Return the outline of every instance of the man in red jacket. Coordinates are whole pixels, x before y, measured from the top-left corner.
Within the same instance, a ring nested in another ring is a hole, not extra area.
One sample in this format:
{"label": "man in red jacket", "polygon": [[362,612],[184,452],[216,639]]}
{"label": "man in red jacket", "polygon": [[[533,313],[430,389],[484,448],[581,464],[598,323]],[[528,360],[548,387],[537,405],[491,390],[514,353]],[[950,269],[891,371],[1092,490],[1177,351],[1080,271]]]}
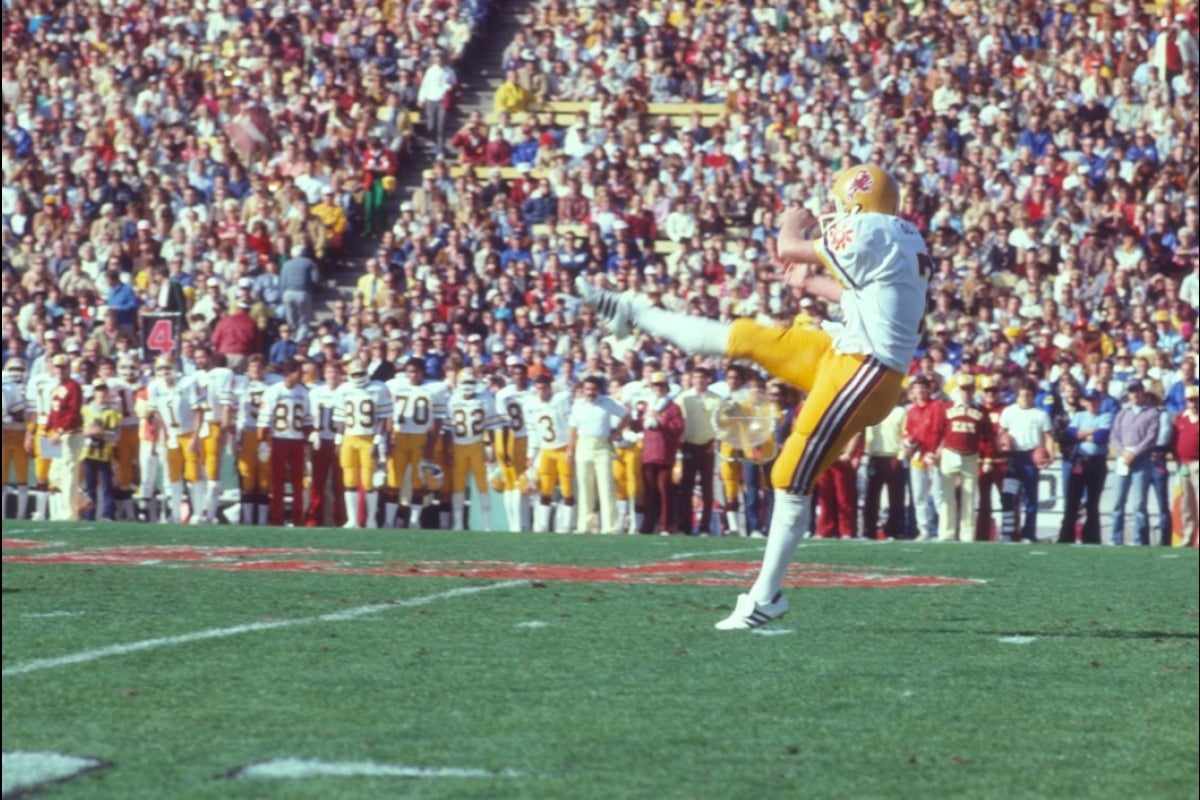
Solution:
{"label": "man in red jacket", "polygon": [[941,484],[938,472],[938,450],[946,429],[946,417],[943,405],[931,397],[931,388],[925,376],[918,376],[912,381],[909,391],[912,402],[905,419],[905,438],[903,444],[906,456],[909,460],[912,499],[918,534],[915,538],[919,541],[929,541],[935,536],[933,527],[935,510],[941,503]]}
{"label": "man in red jacket", "polygon": [[249,356],[262,350],[260,332],[249,312],[250,302],[242,299],[238,303],[236,312],[223,315],[212,330],[211,342],[215,352],[225,356],[227,365],[240,374],[244,371],[245,361]]}
{"label": "man in red jacket", "polygon": [[1185,388],[1185,408],[1176,418],[1175,454],[1178,461],[1178,478],[1181,488],[1182,519],[1181,544],[1185,546],[1197,547],[1197,500],[1200,493],[1200,421],[1200,386],[1190,385]]}
{"label": "man in red jacket", "polygon": [[78,382],[72,378],[70,358],[64,354],[57,354],[50,359],[50,365],[59,381],[51,396],[51,403],[46,425],[46,436],[50,443],[61,447],[61,452],[52,465],[57,474],[51,476],[51,482],[60,489],[57,520],[76,520],[80,509],[84,502],[79,481],[79,471],[85,440],[82,430],[83,422],[82,415],[83,403],[82,390]]}
{"label": "man in red jacket", "polygon": [[665,373],[660,371],[650,374],[650,387],[653,397],[645,405],[644,411],[638,415],[632,424],[633,429],[643,431],[642,464],[645,514],[639,533],[650,534],[657,528],[660,533],[672,533],[675,522],[671,519],[672,473],[685,423],[681,410],[668,396],[670,387]]}
{"label": "man in red jacket", "polygon": [[989,420],[989,431],[979,439],[979,474],[977,492],[976,538],[979,542],[994,540],[994,527],[992,497],[993,489],[998,490],[1002,487],[1007,468],[1007,452],[1001,450],[997,437],[999,417],[1006,405],[1001,401],[1001,388],[996,378],[990,374],[979,377],[977,385],[983,396],[979,406]]}

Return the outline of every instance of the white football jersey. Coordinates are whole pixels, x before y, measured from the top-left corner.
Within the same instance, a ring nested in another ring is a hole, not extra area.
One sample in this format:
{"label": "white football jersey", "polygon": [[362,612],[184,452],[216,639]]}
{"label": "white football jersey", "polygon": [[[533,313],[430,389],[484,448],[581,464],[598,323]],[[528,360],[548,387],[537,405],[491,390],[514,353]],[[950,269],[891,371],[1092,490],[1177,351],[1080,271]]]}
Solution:
{"label": "white football jersey", "polygon": [[233,382],[234,374],[232,370],[226,367],[213,367],[206,371],[198,371],[192,375],[204,386],[205,397],[206,421],[213,423],[221,423],[224,419],[225,409],[235,406],[235,401],[233,391]]}
{"label": "white football jersey", "polygon": [[833,222],[817,243],[817,253],[823,264],[844,289],[840,303],[843,323],[827,325],[837,351],[842,353],[871,355],[893,370],[906,373],[920,340],[920,326],[925,314],[929,280],[934,269],[924,241],[915,226],[900,218],[882,213],[864,213],[844,216]]}
{"label": "white football jersey", "polygon": [[203,387],[189,375],[179,378],[173,386],[169,386],[161,379],[152,380],[149,389],[149,402],[161,418],[169,436],[191,435],[198,429],[199,413],[204,407],[204,396]]}
{"label": "white football jersey", "polygon": [[419,386],[412,386],[408,379],[402,381],[394,380],[387,383],[393,405],[392,416],[394,433],[411,434],[424,434],[431,430],[435,421],[442,419],[446,416],[447,394],[445,383],[440,381],[428,382]]}
{"label": "white football jersey", "polygon": [[268,387],[264,395],[259,412],[258,427],[268,429],[274,439],[303,440],[306,436],[305,430],[313,427],[313,421],[309,406],[308,389],[301,382],[290,388],[282,381]]}
{"label": "white football jersey", "polygon": [[47,422],[51,404],[52,394],[58,383],[57,379],[44,372],[35,375],[31,372],[25,389],[30,408],[36,413],[37,424],[44,426]]}
{"label": "white football jersey", "polygon": [[235,410],[236,425],[239,431],[256,431],[258,426],[258,418],[264,396],[270,386],[283,380],[277,375],[267,375],[264,380],[258,381],[251,380],[245,376],[235,376],[231,384],[231,388]]}
{"label": "white football jersey", "polygon": [[105,379],[109,389],[109,406],[118,412],[121,416],[120,427],[135,427],[138,423],[138,419],[136,401],[134,396],[137,387],[131,387],[120,379]]}
{"label": "white football jersey", "polygon": [[310,412],[313,418],[314,428],[322,440],[334,440],[336,432],[333,425],[334,412],[337,406],[341,386],[334,388],[325,383],[321,383],[309,387],[309,394]]}
{"label": "white football jersey", "polygon": [[538,447],[542,449],[557,449],[565,447],[568,442],[568,418],[573,400],[572,392],[564,391],[557,391],[546,401],[542,401],[534,392],[526,403],[526,414],[531,433],[531,444],[536,441]]}
{"label": "white football jersey", "polygon": [[523,438],[527,436],[529,431],[525,411],[525,406],[528,400],[534,393],[532,385],[522,389],[510,382],[500,389],[495,395],[496,399],[497,411],[504,417],[505,425],[515,438]]}
{"label": "white football jersey", "polygon": [[3,418],[3,430],[25,430],[26,426],[25,421],[26,413],[30,406],[23,386],[14,382],[3,382],[2,386]]}
{"label": "white football jersey", "polygon": [[503,427],[504,419],[497,411],[494,396],[488,392],[481,392],[469,399],[456,391],[450,398],[447,404],[446,418],[444,423],[450,430],[453,443],[457,445],[468,445],[481,441],[485,432]]}
{"label": "white football jersey", "polygon": [[387,389],[382,383],[374,381],[361,388],[348,382],[339,387],[337,400],[333,412],[334,425],[340,427],[343,433],[350,435],[373,435],[381,431],[381,422],[392,417],[392,399]]}

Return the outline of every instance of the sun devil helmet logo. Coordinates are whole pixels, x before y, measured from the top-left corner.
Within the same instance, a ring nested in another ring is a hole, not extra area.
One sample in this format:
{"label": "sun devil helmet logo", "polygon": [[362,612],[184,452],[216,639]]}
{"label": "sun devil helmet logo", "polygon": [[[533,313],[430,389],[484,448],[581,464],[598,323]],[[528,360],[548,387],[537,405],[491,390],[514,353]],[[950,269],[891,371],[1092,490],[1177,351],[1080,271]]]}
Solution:
{"label": "sun devil helmet logo", "polygon": [[874,188],[875,184],[875,180],[870,171],[864,168],[855,172],[848,185],[846,191],[846,200],[851,201],[855,200],[859,194],[871,192]]}

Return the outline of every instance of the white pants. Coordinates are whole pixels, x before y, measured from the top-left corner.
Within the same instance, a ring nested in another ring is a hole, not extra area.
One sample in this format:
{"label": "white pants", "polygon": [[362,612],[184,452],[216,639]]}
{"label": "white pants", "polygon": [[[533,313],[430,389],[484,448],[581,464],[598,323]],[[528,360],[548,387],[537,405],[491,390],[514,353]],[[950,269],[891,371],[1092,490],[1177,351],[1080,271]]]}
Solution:
{"label": "white pants", "polygon": [[578,532],[585,532],[593,507],[598,501],[600,514],[600,533],[617,533],[617,514],[615,500],[615,483],[613,473],[613,456],[611,443],[606,439],[598,437],[579,437],[575,450],[575,471],[579,488],[578,497]]}
{"label": "white pants", "polygon": [[50,481],[60,489],[60,503],[57,520],[75,520],[79,518],[79,509],[83,501],[83,497],[79,477],[82,454],[86,440],[82,433],[74,433],[61,436],[61,456],[53,463],[57,474]]}
{"label": "white pants", "polygon": [[[939,507],[938,538],[942,541],[954,540],[956,525],[960,541],[973,542],[976,538],[975,524],[978,487],[978,473],[979,459],[977,455],[963,455],[944,448],[939,465],[942,499]],[[956,494],[956,480],[959,484],[959,492]],[[961,504],[958,497],[961,493]]]}
{"label": "white pants", "polygon": [[913,506],[918,532],[918,538],[925,540],[933,539],[935,510],[941,505],[941,480],[936,467],[932,468],[910,465],[910,482]]}

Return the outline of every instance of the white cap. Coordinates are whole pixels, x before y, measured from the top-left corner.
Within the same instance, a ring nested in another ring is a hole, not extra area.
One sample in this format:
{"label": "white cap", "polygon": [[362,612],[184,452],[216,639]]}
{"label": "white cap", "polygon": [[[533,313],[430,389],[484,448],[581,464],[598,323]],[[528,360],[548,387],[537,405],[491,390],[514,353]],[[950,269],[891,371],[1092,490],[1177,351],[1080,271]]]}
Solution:
{"label": "white cap", "polygon": [[505,366],[509,367],[522,366],[523,362],[519,356],[513,355],[509,355],[505,361]]}

